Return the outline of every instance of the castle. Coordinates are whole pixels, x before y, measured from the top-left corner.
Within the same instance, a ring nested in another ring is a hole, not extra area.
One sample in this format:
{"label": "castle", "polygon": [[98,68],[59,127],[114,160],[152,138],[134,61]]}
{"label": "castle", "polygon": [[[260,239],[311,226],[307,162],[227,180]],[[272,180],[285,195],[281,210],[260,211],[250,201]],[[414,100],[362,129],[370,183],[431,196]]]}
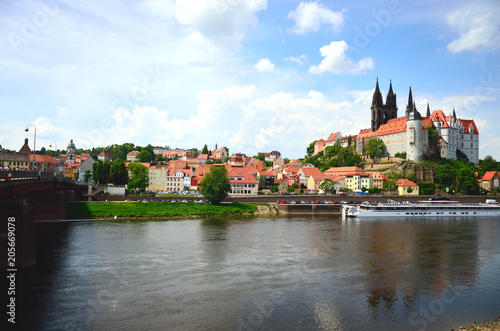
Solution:
{"label": "castle", "polygon": [[[429,143],[429,135],[428,128],[430,127],[436,130],[439,137],[437,144],[439,154],[441,158],[456,159],[460,151],[467,157],[469,161],[475,163],[479,163],[479,133],[473,119],[458,119],[454,108],[452,116],[446,116],[442,110],[435,110],[431,113],[429,105],[427,103],[427,112],[424,118],[417,109],[412,95],[412,91],[410,86],[405,116],[399,118],[396,95],[393,91],[391,80],[385,104],[377,80],[375,90],[372,98],[371,113],[371,128],[362,130],[357,136],[350,136],[349,141],[356,141],[356,153],[362,153],[365,145],[371,138],[380,138],[385,144],[388,156],[406,152],[407,159],[413,161],[421,161],[425,155],[431,155],[431,147]],[[325,147],[337,143],[347,147],[347,140],[342,138],[340,131],[330,135],[328,141],[321,139],[315,142],[314,154],[321,152]]]}

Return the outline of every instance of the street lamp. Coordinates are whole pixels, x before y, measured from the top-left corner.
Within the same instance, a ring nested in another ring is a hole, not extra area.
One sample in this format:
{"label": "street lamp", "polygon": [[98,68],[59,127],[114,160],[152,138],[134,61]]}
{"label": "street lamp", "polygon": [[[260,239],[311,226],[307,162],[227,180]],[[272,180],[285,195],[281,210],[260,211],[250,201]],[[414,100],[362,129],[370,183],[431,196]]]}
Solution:
{"label": "street lamp", "polygon": [[[51,142],[49,146],[49,147],[53,147],[53,143],[55,147],[54,152],[54,157],[55,155],[54,160],[55,158],[57,163],[57,143],[55,142]],[[56,168],[57,168],[54,164],[54,177],[56,174],[56,170],[57,172]]]}
{"label": "street lamp", "polygon": [[53,147],[52,143],[53,144],[54,144],[55,147],[54,152],[55,158],[57,158],[57,143],[53,142],[51,142],[49,146],[49,147]]}
{"label": "street lamp", "polygon": [[33,169],[36,161],[35,153],[36,151],[36,126],[33,124],[28,124],[25,129],[25,132],[27,132],[29,131],[28,127],[31,126],[35,127],[34,128],[34,148],[33,153],[34,157],[32,161],[33,163]]}

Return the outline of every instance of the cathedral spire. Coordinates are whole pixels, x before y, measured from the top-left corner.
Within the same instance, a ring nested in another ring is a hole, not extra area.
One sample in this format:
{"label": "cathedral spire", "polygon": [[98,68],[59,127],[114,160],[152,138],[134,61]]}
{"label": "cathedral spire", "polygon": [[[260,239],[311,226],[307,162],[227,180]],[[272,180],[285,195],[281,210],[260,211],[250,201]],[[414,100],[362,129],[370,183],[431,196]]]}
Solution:
{"label": "cathedral spire", "polygon": [[429,102],[427,102],[427,112],[426,117],[430,117],[431,115],[429,104]]}
{"label": "cathedral spire", "polygon": [[377,106],[383,106],[383,102],[382,95],[380,91],[378,80],[378,76],[377,78],[375,91],[372,98],[372,107]]}
{"label": "cathedral spire", "polygon": [[412,94],[411,86],[410,86],[409,90],[408,103],[407,101],[406,115],[408,118],[408,114],[413,110],[414,106],[414,104]]}
{"label": "cathedral spire", "polygon": [[392,86],[392,81],[391,79],[389,90],[386,99],[386,105],[387,107],[396,109],[396,113],[397,111],[397,100],[396,95],[393,91]]}

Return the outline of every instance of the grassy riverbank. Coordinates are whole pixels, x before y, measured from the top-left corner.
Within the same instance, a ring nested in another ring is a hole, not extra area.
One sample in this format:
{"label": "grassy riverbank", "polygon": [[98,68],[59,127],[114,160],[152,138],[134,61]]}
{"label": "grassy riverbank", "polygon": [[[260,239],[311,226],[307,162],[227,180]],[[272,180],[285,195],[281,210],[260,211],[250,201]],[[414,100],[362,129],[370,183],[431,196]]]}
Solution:
{"label": "grassy riverbank", "polygon": [[249,214],[257,212],[257,207],[251,204],[239,203],[222,204],[217,206],[205,203],[199,203],[189,202],[185,203],[179,202],[147,202],[143,203],[127,202],[95,202],[89,203],[83,202],[67,203],[66,208],[67,219],[107,218],[112,218],[116,216],[120,218],[134,218],[138,217],[151,218],[171,218],[197,216],[208,216],[244,214]]}

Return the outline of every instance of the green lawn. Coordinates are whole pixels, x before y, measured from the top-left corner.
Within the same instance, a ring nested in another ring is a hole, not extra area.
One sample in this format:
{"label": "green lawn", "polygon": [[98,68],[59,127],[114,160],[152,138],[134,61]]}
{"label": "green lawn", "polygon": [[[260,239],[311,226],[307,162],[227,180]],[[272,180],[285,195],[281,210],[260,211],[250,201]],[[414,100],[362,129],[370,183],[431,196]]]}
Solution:
{"label": "green lawn", "polygon": [[67,219],[98,218],[111,218],[115,216],[122,218],[147,217],[182,217],[197,216],[228,215],[236,214],[253,213],[257,211],[257,207],[250,204],[239,203],[223,204],[217,206],[205,203],[199,203],[189,202],[185,203],[179,202],[147,202],[143,203],[129,202],[77,202],[66,204],[66,211]]}

